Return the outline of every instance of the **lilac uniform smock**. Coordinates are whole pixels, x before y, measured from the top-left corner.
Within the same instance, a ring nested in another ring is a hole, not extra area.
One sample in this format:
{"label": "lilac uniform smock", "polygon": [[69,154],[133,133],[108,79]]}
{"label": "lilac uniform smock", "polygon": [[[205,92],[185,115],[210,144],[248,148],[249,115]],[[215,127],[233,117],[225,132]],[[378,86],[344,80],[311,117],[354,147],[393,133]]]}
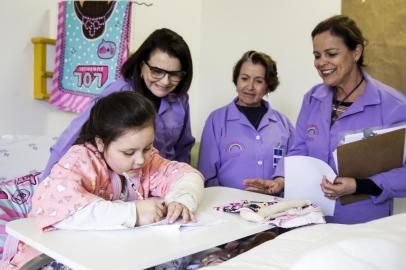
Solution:
{"label": "lilac uniform smock", "polygon": [[243,189],[242,180],[249,178],[261,178],[270,179],[274,171],[274,167],[282,156],[286,154],[290,144],[293,131],[293,127],[286,116],[272,109],[266,101],[263,101],[268,110],[262,118],[257,130],[253,126],[249,121],[244,114],[239,111],[235,103],[236,99],[228,105],[212,112],[206,121],[201,140],[199,159],[199,169],[206,178],[205,186],[223,186]]}
{"label": "lilac uniform smock", "polygon": [[[159,110],[155,119],[155,138],[154,145],[159,151],[161,156],[167,159],[190,163],[190,159],[191,149],[195,141],[191,133],[189,104],[187,95],[179,97],[172,94],[162,98]],[[53,166],[67,151],[77,138],[83,125],[90,115],[90,111],[98,98],[96,98],[92,104],[81,114],[71,122],[61,135],[58,140],[51,148],[51,155],[46,167],[41,177],[43,179],[48,176]],[[114,92],[129,90],[133,90],[132,84],[120,78],[105,88],[100,95],[100,97],[106,96]]]}
{"label": "lilac uniform smock", "polygon": [[[320,159],[326,162],[337,172],[332,152],[336,149],[343,134],[353,131],[359,131],[369,127],[379,128],[406,123],[406,97],[392,88],[374,79],[363,71],[366,84],[365,92],[338,118],[334,124],[330,127],[332,108],[333,90],[323,84],[316,85],[305,95],[296,126],[296,131],[292,146],[287,156],[300,155],[306,155]],[[370,196],[370,199],[341,206],[340,200],[336,200],[334,217],[327,217],[327,222],[349,224],[360,223],[391,215],[393,207],[393,197],[406,197],[406,164],[402,167],[368,177],[383,190],[379,196]],[[283,167],[283,162],[279,163],[274,176],[284,176]]]}

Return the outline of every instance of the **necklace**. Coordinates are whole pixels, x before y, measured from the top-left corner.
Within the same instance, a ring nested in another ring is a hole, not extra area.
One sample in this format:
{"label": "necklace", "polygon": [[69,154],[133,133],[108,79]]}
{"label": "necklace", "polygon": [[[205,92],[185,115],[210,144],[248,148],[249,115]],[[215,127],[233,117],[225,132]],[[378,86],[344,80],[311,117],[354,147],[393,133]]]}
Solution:
{"label": "necklace", "polygon": [[342,104],[346,102],[346,101],[357,89],[362,83],[364,81],[364,77],[363,74],[361,79],[355,87],[340,101],[337,101],[337,89],[335,86],[334,91],[332,109],[332,123],[334,123],[337,119],[339,115],[338,112],[340,111],[339,108]]}
{"label": "necklace", "polygon": [[95,17],[90,17],[85,15],[80,9],[80,5],[78,1],[74,1],[75,9],[75,10],[81,17],[82,22],[84,27],[84,29],[91,38],[92,38],[96,35],[96,31],[100,29],[104,26],[107,19],[111,14],[113,7],[114,9],[115,3],[112,3],[108,10],[107,10],[103,16]]}

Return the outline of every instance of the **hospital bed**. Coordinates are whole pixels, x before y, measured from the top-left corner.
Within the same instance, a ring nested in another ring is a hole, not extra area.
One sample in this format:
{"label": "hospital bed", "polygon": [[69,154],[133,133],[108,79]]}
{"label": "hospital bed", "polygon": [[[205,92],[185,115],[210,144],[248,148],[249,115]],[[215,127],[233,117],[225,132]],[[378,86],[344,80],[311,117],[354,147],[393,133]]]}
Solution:
{"label": "hospital bed", "polygon": [[406,214],[399,214],[362,224],[353,225],[331,224],[324,224],[309,226],[292,230],[281,235],[223,263],[213,267],[202,268],[204,269],[226,270],[233,269],[256,270],[260,269],[279,270],[320,270],[324,269],[335,270],[364,270],[401,270],[406,269]]}

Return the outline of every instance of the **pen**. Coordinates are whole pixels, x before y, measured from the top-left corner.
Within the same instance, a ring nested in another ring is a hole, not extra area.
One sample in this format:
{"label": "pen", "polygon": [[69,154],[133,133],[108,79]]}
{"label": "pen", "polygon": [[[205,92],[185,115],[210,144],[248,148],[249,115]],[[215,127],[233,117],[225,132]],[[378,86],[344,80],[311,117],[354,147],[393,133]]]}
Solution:
{"label": "pen", "polygon": [[135,184],[133,183],[132,182],[131,186],[137,195],[138,197],[138,199],[143,200],[144,198],[140,192],[138,190]]}

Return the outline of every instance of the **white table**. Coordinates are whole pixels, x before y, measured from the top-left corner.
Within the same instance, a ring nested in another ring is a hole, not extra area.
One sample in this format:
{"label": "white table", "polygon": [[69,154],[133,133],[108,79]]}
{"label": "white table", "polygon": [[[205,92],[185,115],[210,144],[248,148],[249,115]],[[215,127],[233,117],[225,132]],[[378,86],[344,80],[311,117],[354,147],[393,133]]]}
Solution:
{"label": "white table", "polygon": [[223,187],[211,187],[205,189],[204,201],[197,211],[209,215],[214,216],[226,222],[190,231],[165,231],[155,227],[117,231],[76,231],[60,230],[42,233],[36,225],[33,219],[28,218],[17,220],[7,223],[6,230],[9,234],[21,240],[53,258],[76,270],[90,270],[117,269],[130,270],[146,268],[201,251],[272,228],[272,226],[248,222],[233,214],[223,213],[214,210],[212,206],[218,206],[233,201],[242,199],[253,200],[267,200],[272,196]]}

